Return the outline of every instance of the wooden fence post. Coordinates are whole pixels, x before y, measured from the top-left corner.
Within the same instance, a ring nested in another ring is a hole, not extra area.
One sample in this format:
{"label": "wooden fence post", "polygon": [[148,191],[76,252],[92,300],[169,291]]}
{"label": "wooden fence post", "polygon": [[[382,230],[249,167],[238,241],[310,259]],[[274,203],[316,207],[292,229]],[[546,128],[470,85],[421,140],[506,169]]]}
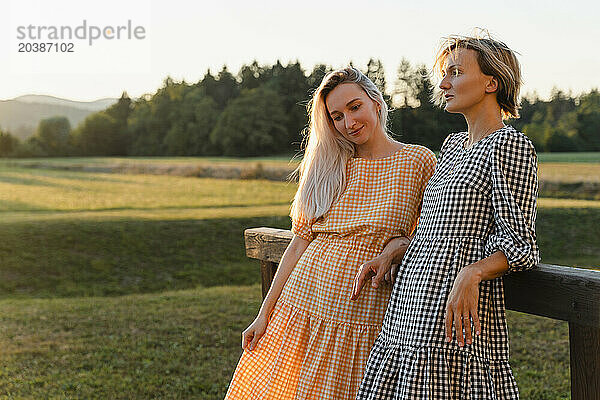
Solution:
{"label": "wooden fence post", "polygon": [[600,400],[600,329],[592,327],[585,326],[570,322],[569,327],[570,357],[571,385],[571,393],[572,399]]}
{"label": "wooden fence post", "polygon": [[273,262],[269,261],[260,260],[260,265],[262,281],[262,295],[263,299],[265,298],[271,285],[274,276],[278,267],[278,263]]}

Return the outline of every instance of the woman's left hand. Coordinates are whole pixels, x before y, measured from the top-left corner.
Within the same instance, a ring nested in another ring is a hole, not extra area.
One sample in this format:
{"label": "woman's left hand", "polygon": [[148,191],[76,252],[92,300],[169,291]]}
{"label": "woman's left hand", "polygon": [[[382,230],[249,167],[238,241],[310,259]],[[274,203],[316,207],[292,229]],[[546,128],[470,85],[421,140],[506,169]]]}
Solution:
{"label": "woman's left hand", "polygon": [[472,341],[471,322],[472,319],[476,334],[480,336],[481,330],[480,322],[478,316],[479,288],[479,284],[481,281],[481,272],[476,264],[472,264],[463,268],[457,275],[450,293],[447,300],[446,308],[445,327],[446,339],[449,343],[452,339],[452,325],[454,324],[457,340],[460,347],[464,346],[463,335],[463,327],[464,327],[466,343],[471,345]]}
{"label": "woman's left hand", "polygon": [[352,291],[351,300],[356,300],[358,297],[364,285],[370,280],[373,288],[378,288],[383,282],[393,284],[397,273],[397,264],[394,269],[391,257],[385,254],[381,254],[373,259],[366,262],[360,266],[359,270],[354,279]]}
{"label": "woman's left hand", "polygon": [[397,263],[401,262],[402,258],[406,252],[410,242],[409,237],[395,237],[388,242],[380,255],[369,261],[361,265],[358,272],[355,277],[352,290],[351,300],[356,300],[367,281],[371,279],[371,284],[373,288],[378,288],[382,282],[393,285],[395,281],[398,270]]}

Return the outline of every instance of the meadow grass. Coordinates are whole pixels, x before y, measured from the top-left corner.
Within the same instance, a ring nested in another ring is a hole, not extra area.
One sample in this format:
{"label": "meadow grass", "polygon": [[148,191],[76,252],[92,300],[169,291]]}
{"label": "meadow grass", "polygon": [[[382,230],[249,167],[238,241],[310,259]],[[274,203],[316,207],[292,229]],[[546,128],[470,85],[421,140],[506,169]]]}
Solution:
{"label": "meadow grass", "polygon": [[538,158],[539,162],[544,163],[552,162],[557,163],[600,163],[600,152],[567,152],[565,153],[538,153]]}
{"label": "meadow grass", "polygon": [[155,294],[114,297],[41,300],[0,300],[0,344],[2,351],[0,366],[0,399],[223,399],[224,392],[240,353],[239,331],[255,311],[260,299],[258,286],[232,286]]}
{"label": "meadow grass", "polygon": [[539,179],[542,181],[547,181],[565,183],[570,183],[589,182],[600,183],[600,163],[559,163],[554,162],[550,163],[543,163],[539,164]]}
{"label": "meadow grass", "polygon": [[205,178],[192,178],[157,175],[128,175],[47,170],[37,170],[0,167],[0,212],[9,211],[61,211],[139,209],[165,209],[218,207],[279,205],[287,204],[295,189],[294,185],[278,182],[254,180],[242,180],[236,181]]}
{"label": "meadow grass", "polygon": [[[253,163],[257,162],[279,164],[286,164],[297,157],[294,153],[289,154],[261,157],[188,157],[154,156],[106,157],[67,157],[33,158],[6,159],[0,160],[0,165],[4,165],[17,166],[25,164],[52,165],[92,165],[96,166],[136,162],[147,163],[176,164],[201,163]],[[538,159],[540,163],[545,163],[549,162],[558,163],[600,163],[600,152],[566,152],[564,153],[537,153]]]}
{"label": "meadow grass", "polygon": [[[0,298],[92,296],[108,296],[230,284],[243,285],[258,283],[260,279],[256,264],[245,256],[242,231],[249,227],[267,226],[281,228],[289,228],[286,206],[282,208],[259,208],[224,209],[220,217],[186,209],[177,219],[169,210],[168,218],[159,220],[160,212],[152,218],[142,219],[134,213],[128,217],[102,216],[105,212],[93,213],[60,214],[60,218],[47,218],[46,214],[32,216],[28,219],[1,223],[0,235]],[[544,263],[599,268],[600,244],[592,233],[600,222],[600,208],[549,208],[541,206],[539,210],[538,223],[538,238]],[[240,215],[240,211],[248,214],[245,218]]]}
{"label": "meadow grass", "polygon": [[[240,353],[239,334],[254,317],[260,303],[260,277],[258,263],[244,256],[243,229],[260,226],[289,228],[289,202],[296,187],[279,182],[200,179],[163,176],[129,175],[0,168],[0,364],[0,398],[79,398],[118,399],[177,398],[222,399]],[[511,362],[524,399],[561,399],[569,396],[568,329],[564,322],[511,312],[507,313],[511,335]],[[541,198],[539,202],[538,236],[543,262],[584,267],[598,267],[600,246],[594,234],[600,222],[600,201]]]}
{"label": "meadow grass", "polygon": [[[104,180],[108,191],[100,192],[108,194],[120,188],[114,187],[109,183],[138,183],[138,178],[132,179],[121,178],[134,174],[145,173],[149,176],[162,175],[192,177],[197,176],[223,178],[265,178],[273,180],[285,180],[298,164],[298,160],[290,162],[288,158],[250,158],[246,159],[234,158],[180,157],[100,158],[60,158],[36,159],[0,160],[0,174],[5,177],[1,182],[11,183],[13,179],[19,181],[20,176],[38,175],[35,171],[47,175],[41,179],[49,185],[61,185],[60,179],[67,170],[76,172],[88,170],[91,179]],[[592,184],[594,187],[583,188],[584,194],[578,194],[579,198],[600,198],[599,188],[600,180],[600,153],[590,153],[586,162],[566,161],[572,159],[564,157],[559,153],[549,157],[540,157],[539,172],[540,181],[552,183],[552,186],[541,186],[553,197],[569,197],[569,192],[577,188],[572,184]],[[148,181],[160,185],[162,181],[149,178]],[[104,176],[91,172],[100,168]],[[51,178],[54,171],[54,177],[60,177],[58,182],[53,182]],[[597,160],[590,155],[599,155]]]}
{"label": "meadow grass", "polygon": [[271,217],[187,219],[180,220],[94,219],[69,219],[32,221],[2,224],[0,235],[0,298],[100,296],[109,296],[219,285],[246,285],[258,283],[260,278],[255,264],[245,256],[243,232],[246,227],[259,226],[289,227],[289,219],[284,216]]}
{"label": "meadow grass", "polygon": [[[0,399],[37,399],[44,398],[77,399],[222,399],[240,354],[240,333],[254,317],[261,300],[259,285],[203,288],[147,295],[40,300],[0,300],[0,345],[3,350],[0,370]],[[509,311],[508,320],[511,337],[511,364],[521,391],[522,400],[563,399],[569,397],[568,332],[566,323]]]}
{"label": "meadow grass", "polygon": [[209,164],[232,165],[245,165],[259,163],[264,165],[281,166],[299,162],[293,154],[287,155],[263,157],[169,157],[156,156],[148,157],[63,157],[41,158],[31,158],[9,159],[0,160],[0,166],[18,167],[22,166],[81,167],[87,167],[85,166],[98,167],[116,165],[147,164],[176,165],[202,165]]}
{"label": "meadow grass", "polygon": [[[294,193],[294,185],[279,182],[200,179],[162,176],[97,174],[59,171],[9,170],[0,175],[0,249],[0,298],[23,297],[105,296],[152,292],[228,284],[243,285],[258,283],[259,276],[244,253],[243,232],[246,227],[267,226],[289,228],[289,203]],[[544,262],[596,268],[599,258],[600,246],[591,233],[600,221],[600,201],[542,198],[539,202],[538,233]]]}

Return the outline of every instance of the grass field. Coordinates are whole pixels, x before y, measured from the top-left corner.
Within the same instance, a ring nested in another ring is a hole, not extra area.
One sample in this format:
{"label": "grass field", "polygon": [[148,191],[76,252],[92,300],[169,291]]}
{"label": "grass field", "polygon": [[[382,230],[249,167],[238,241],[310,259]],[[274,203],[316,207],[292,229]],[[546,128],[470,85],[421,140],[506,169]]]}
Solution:
{"label": "grass field", "polygon": [[589,182],[600,183],[600,163],[562,163],[551,162],[547,163],[541,163],[539,166],[539,179],[542,180],[565,183]]}
{"label": "grass field", "polygon": [[39,165],[44,166],[103,166],[125,164],[159,164],[163,165],[212,164],[239,165],[245,165],[255,163],[261,163],[267,165],[274,165],[283,166],[288,165],[293,157],[293,155],[287,156],[259,157],[235,158],[237,157],[69,157],[8,159],[0,160],[0,165],[13,167]]}
{"label": "grass field", "polygon": [[[244,164],[257,162],[284,165],[288,164],[295,154],[277,156],[237,158],[235,157],[170,157],[166,156],[162,157],[83,157],[49,158],[9,159],[0,160],[0,165],[7,165],[14,166],[34,164],[57,165],[105,165],[129,163],[149,163],[172,164],[205,163],[240,163]],[[538,153],[538,159],[540,163],[600,163],[600,152],[574,152],[570,153]]]}
{"label": "grass field", "polygon": [[[245,258],[242,235],[244,228],[262,226],[289,228],[288,209],[295,186],[281,182],[224,180],[142,175],[126,175],[16,168],[0,167],[0,371],[0,398],[84,398],[113,399],[182,398],[221,399],[240,353],[239,333],[254,316],[260,302],[258,264]],[[515,313],[508,314],[511,333],[512,365],[524,399],[560,399],[569,397],[568,336],[566,323]],[[600,223],[600,201],[539,199],[538,236],[544,262],[598,268],[600,244],[593,234]]]}
{"label": "grass field", "polygon": [[600,163],[600,152],[575,152],[571,153],[538,153],[539,162],[544,163],[550,162],[559,163]]}
{"label": "grass field", "polygon": [[[94,170],[103,169],[98,172],[118,172],[120,177],[114,180],[126,183],[131,181],[122,181],[122,172],[140,173],[140,169],[152,174],[193,176],[196,172],[195,168],[210,166],[215,169],[224,168],[237,168],[252,174],[256,168],[268,168],[284,171],[283,175],[278,173],[276,180],[286,176],[297,166],[297,160],[290,162],[290,157],[252,158],[235,158],[183,157],[179,158],[165,157],[145,157],[123,158],[56,158],[0,160],[0,174],[8,168],[22,171],[26,175],[31,168],[43,170]],[[600,153],[545,153],[540,155],[539,177],[541,181],[558,182],[565,184],[582,183],[600,184]],[[111,180],[105,176],[103,179],[110,185]]]}
{"label": "grass field", "polygon": [[109,210],[176,209],[194,208],[274,205],[281,204],[289,204],[290,194],[294,190],[293,186],[274,182],[265,182],[250,180],[232,183],[224,180],[145,175],[91,174],[77,172],[0,168],[0,211],[48,211],[59,212]]}
{"label": "grass field", "polygon": [[[0,398],[139,399],[222,399],[234,367],[240,354],[240,331],[248,324],[260,303],[260,289],[258,285],[203,288],[155,294],[47,300],[0,300],[0,345],[3,349],[0,370]],[[508,317],[512,349],[511,362],[523,399],[567,399],[569,392],[568,353],[568,332],[566,323],[509,312]]]}

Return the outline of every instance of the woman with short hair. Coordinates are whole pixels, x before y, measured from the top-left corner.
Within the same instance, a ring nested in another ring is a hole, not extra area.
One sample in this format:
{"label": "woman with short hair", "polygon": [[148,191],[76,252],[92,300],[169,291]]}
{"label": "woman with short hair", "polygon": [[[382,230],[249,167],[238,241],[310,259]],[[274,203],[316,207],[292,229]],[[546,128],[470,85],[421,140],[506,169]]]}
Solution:
{"label": "woman with short hair", "polygon": [[354,399],[371,348],[380,329],[391,287],[367,290],[359,301],[350,301],[354,277],[362,264],[370,260],[369,266],[392,262],[391,252],[400,259],[417,222],[424,188],[434,171],[435,157],[431,151],[421,146],[400,143],[392,139],[386,131],[387,107],[382,95],[373,82],[355,68],[350,67],[327,74],[315,93],[310,106],[310,126],[307,145],[299,171],[299,186],[293,202],[291,214],[293,238],[283,256],[270,289],[255,320],[242,334],[243,353],[228,390],[227,399]]}
{"label": "woman with short hair", "polygon": [[[381,331],[371,352],[357,398],[362,400],[409,399],[518,399],[518,389],[509,364],[509,345],[505,314],[503,282],[501,278],[504,274],[532,268],[540,261],[535,230],[537,187],[537,160],[533,145],[526,136],[503,123],[503,117],[518,117],[518,99],[521,82],[520,67],[514,52],[503,43],[490,38],[451,36],[440,49],[435,65],[441,79],[435,99],[449,112],[463,114],[469,131],[450,134],[443,143],[436,171],[426,187],[419,225],[402,262]],[[363,282],[369,271],[363,269],[357,276],[353,298],[358,298]],[[390,266],[381,264],[377,274],[385,273]]]}

